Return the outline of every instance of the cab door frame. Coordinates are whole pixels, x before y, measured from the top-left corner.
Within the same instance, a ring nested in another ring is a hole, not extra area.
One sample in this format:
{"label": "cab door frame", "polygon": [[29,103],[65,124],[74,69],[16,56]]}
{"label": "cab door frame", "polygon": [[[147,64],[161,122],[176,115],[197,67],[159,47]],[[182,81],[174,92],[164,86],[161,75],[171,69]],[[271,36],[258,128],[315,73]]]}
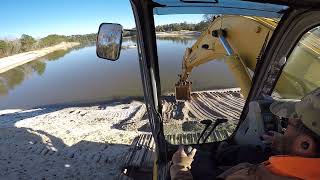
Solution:
{"label": "cab door frame", "polygon": [[249,102],[254,101],[260,99],[262,95],[271,95],[279,78],[281,74],[282,70],[286,64],[286,60],[289,56],[297,43],[306,32],[314,27],[319,26],[320,22],[320,9],[306,8],[302,8],[300,9],[289,9],[279,23],[267,47],[265,52],[262,56],[261,61],[257,64],[255,72],[255,76],[253,78],[253,84],[251,89],[243,111],[241,115],[240,121],[244,120],[248,112],[249,108]]}
{"label": "cab door frame", "polygon": [[161,90],[158,57],[156,41],[156,37],[153,12],[153,8],[158,5],[152,1],[140,0],[130,0],[136,24],[137,34],[139,61],[142,83],[143,84],[144,98],[149,118],[150,127],[156,146],[156,157],[154,165],[154,173],[154,179],[165,179],[167,172],[167,143],[165,139],[163,128],[162,117],[162,106],[161,102],[159,98],[161,94]]}

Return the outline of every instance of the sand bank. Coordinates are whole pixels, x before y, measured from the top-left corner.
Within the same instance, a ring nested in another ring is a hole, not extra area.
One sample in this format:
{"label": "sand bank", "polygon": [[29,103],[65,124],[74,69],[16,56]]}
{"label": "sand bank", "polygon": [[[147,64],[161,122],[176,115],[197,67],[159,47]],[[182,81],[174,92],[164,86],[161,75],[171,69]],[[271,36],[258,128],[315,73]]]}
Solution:
{"label": "sand bank", "polygon": [[55,51],[60,50],[65,50],[71,48],[80,44],[79,42],[63,42],[57,45],[45,48],[39,49],[40,50],[31,51],[14,55],[2,58],[0,58],[0,73],[2,73],[19,66],[27,63],[36,59],[44,56]]}

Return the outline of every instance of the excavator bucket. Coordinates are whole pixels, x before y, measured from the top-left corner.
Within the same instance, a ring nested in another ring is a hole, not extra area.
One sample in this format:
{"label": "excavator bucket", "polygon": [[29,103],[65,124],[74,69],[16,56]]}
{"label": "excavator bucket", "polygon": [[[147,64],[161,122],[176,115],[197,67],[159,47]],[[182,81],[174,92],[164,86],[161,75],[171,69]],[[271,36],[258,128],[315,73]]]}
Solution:
{"label": "excavator bucket", "polygon": [[175,90],[176,100],[190,100],[191,98],[191,83],[189,82],[190,83],[182,84],[177,83],[175,86]]}

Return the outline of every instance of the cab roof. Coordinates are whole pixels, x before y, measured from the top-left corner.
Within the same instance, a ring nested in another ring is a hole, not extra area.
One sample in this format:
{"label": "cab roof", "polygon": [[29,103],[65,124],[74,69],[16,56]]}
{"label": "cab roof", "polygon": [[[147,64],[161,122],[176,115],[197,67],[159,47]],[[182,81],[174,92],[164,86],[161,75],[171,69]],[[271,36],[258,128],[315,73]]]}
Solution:
{"label": "cab roof", "polygon": [[157,15],[178,14],[227,14],[238,15],[257,16],[275,18],[280,18],[286,9],[288,9],[288,6],[284,5],[256,2],[252,2],[240,0],[152,0],[156,5],[153,11],[153,13]]}

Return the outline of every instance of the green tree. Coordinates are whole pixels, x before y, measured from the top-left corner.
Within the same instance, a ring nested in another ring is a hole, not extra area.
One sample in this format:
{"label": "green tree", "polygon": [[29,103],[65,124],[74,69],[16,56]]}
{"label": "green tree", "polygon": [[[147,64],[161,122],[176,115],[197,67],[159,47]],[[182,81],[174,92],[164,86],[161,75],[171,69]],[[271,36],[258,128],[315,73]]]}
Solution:
{"label": "green tree", "polygon": [[[96,33],[90,33],[92,34],[76,35],[71,35],[69,36],[53,34],[47,36],[39,40],[38,41],[31,36],[29,35],[23,34],[20,39],[12,40],[11,41],[5,40],[0,40],[0,58],[12,55],[23,52],[25,52],[51,46],[58,44],[62,42],[77,42],[81,43],[81,47],[92,44],[96,41],[97,35]],[[129,32],[129,36],[134,34],[136,32]]]}
{"label": "green tree", "polygon": [[0,58],[6,56],[7,51],[8,47],[8,43],[6,41],[2,40],[0,40]]}
{"label": "green tree", "polygon": [[4,40],[0,40],[0,58],[5,57],[10,55],[15,54],[20,52],[20,49],[21,45],[19,40],[8,41]]}
{"label": "green tree", "polygon": [[218,16],[214,14],[204,14],[203,17],[204,21],[209,22],[215,21],[213,20]]}
{"label": "green tree", "polygon": [[31,36],[24,34],[23,34],[20,39],[21,45],[21,52],[24,52],[32,50],[32,49],[34,45],[37,41]]}
{"label": "green tree", "polygon": [[64,41],[67,41],[67,37],[63,35],[51,34],[53,35],[49,35],[41,39],[39,43],[40,45],[40,47],[46,47],[55,45],[60,43]]}

